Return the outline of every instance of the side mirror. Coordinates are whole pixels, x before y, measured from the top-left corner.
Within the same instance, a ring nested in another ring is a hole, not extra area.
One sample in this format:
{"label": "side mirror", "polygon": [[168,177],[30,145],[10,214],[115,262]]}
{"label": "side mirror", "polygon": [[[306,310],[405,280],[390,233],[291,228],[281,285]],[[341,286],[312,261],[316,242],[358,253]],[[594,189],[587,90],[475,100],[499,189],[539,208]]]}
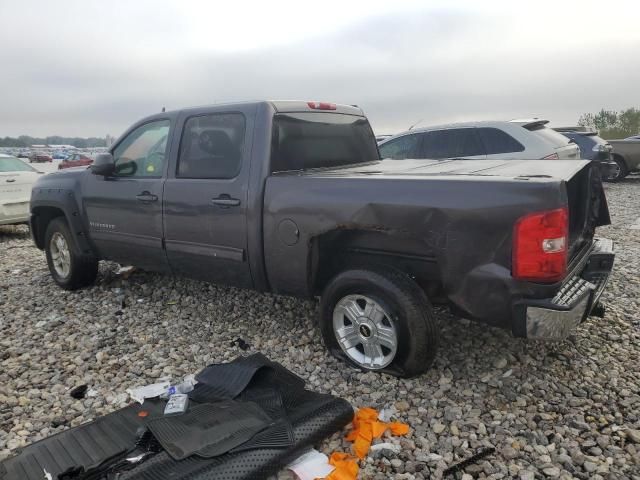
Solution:
{"label": "side mirror", "polygon": [[115,162],[113,156],[109,153],[103,153],[97,155],[95,160],[90,167],[93,174],[107,177],[113,175],[115,171]]}

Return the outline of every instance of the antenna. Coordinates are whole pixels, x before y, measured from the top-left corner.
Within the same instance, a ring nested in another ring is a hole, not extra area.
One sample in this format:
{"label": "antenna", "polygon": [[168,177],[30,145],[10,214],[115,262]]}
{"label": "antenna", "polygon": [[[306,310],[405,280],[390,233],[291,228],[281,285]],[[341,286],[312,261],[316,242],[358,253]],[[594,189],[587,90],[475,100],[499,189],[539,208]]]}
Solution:
{"label": "antenna", "polygon": [[416,122],[408,128],[408,130],[412,130],[416,125],[420,124],[423,120],[424,119],[420,119],[420,120]]}
{"label": "antenna", "polygon": [[162,109],[162,113],[166,112],[165,111],[165,107],[163,105]]}

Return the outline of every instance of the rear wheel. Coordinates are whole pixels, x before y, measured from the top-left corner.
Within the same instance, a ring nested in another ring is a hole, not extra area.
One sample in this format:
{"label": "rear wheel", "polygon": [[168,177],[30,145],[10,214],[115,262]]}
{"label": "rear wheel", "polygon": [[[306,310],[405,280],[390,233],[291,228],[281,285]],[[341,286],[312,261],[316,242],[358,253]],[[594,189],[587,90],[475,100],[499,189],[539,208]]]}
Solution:
{"label": "rear wheel", "polygon": [[611,182],[616,182],[622,179],[628,175],[628,170],[625,162],[623,158],[617,155],[613,155],[613,161],[615,162],[615,166],[612,167],[614,171],[610,171],[608,176],[604,179]]}
{"label": "rear wheel", "polygon": [[73,290],[93,284],[96,278],[98,269],[98,259],[91,255],[86,255],[78,252],[65,219],[59,217],[54,219],[49,223],[45,235],[45,250],[48,266],[54,281],[61,287],[68,290]]}
{"label": "rear wheel", "polygon": [[437,325],[432,308],[425,294],[411,278],[401,272],[385,267],[347,270],[333,278],[326,287],[321,298],[320,313],[320,326],[325,343],[332,354],[364,370],[380,371],[403,377],[415,376],[427,370],[435,358],[439,337]]}

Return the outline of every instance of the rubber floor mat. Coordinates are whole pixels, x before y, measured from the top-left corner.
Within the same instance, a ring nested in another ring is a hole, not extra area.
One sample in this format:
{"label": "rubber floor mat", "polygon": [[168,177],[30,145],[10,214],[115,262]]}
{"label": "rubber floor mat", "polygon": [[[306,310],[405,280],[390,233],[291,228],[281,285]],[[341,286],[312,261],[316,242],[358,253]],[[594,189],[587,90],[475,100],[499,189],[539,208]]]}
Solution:
{"label": "rubber floor mat", "polygon": [[265,380],[271,386],[276,384],[285,389],[290,388],[298,389],[304,387],[304,380],[275,362],[271,361],[262,354],[258,353],[245,357],[240,357],[229,363],[209,365],[196,375],[196,380],[199,382],[190,394],[190,398],[197,401],[211,401],[235,398],[248,387],[254,378],[264,384]]}
{"label": "rubber floor mat", "polygon": [[[132,464],[125,470],[111,471],[101,476],[81,474],[69,477],[74,480],[98,480],[118,478],[118,480],[262,480],[275,474],[307,449],[343,428],[353,418],[353,410],[348,402],[330,395],[316,393],[305,390],[301,379],[281,366],[261,356],[241,358],[231,363],[240,363],[253,372],[245,375],[245,385],[236,397],[236,403],[254,402],[268,415],[270,424],[244,443],[221,455],[210,458],[193,455],[181,460],[173,459],[166,450],[149,456],[138,464]],[[113,456],[118,457],[135,447],[140,429],[156,419],[161,418],[166,401],[153,399],[141,405],[135,404],[88,423],[51,436],[23,448],[12,457],[0,462],[0,480],[44,480],[46,471],[56,480],[61,472],[77,470],[81,472],[101,465]],[[188,412],[204,403],[190,400]]]}
{"label": "rubber floor mat", "polygon": [[204,458],[209,458],[221,455],[247,442],[259,432],[272,425],[273,421],[258,405],[252,402],[238,402],[231,400],[221,402],[201,404],[192,408],[185,414],[154,419],[148,422],[148,427],[162,447],[176,460],[181,460],[194,454]]}

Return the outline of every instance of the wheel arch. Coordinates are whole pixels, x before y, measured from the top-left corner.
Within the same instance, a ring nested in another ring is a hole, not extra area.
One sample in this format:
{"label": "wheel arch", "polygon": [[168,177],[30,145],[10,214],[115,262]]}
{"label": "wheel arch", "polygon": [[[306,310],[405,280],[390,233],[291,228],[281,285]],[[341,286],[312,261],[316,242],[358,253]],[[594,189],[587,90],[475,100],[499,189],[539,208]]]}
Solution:
{"label": "wheel arch", "polygon": [[359,266],[376,265],[393,269],[409,275],[427,294],[431,298],[438,298],[441,291],[440,272],[436,258],[421,240],[396,232],[371,228],[336,228],[311,239],[308,258],[309,288],[314,296],[319,296],[329,281],[343,270]]}

